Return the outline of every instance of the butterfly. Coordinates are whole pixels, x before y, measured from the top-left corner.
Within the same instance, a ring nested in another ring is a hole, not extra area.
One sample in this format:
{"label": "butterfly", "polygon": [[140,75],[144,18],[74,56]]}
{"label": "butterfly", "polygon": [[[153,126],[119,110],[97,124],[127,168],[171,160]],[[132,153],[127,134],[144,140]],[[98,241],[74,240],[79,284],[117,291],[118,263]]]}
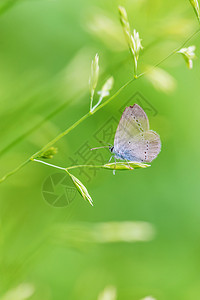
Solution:
{"label": "butterfly", "polygon": [[115,135],[114,140],[114,146],[110,146],[109,148],[115,159],[120,159],[128,161],[143,162],[150,162],[156,158],[159,153],[161,149],[161,141],[159,135],[155,132],[149,129],[149,121],[147,116],[143,109],[137,104],[135,104],[132,106],[126,107],[119,122]]}

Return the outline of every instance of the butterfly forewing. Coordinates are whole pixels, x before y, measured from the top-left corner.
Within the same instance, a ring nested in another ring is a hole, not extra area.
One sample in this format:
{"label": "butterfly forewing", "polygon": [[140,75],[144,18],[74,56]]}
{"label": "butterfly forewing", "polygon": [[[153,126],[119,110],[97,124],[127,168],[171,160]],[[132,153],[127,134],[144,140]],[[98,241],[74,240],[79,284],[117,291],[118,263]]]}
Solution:
{"label": "butterfly forewing", "polygon": [[122,149],[124,143],[125,143],[130,139],[138,134],[146,131],[149,130],[149,123],[148,118],[146,114],[140,106],[136,104],[132,106],[126,107],[126,108],[123,113],[121,118],[117,129],[116,132],[114,140],[114,147],[117,152],[119,150],[117,149]]}

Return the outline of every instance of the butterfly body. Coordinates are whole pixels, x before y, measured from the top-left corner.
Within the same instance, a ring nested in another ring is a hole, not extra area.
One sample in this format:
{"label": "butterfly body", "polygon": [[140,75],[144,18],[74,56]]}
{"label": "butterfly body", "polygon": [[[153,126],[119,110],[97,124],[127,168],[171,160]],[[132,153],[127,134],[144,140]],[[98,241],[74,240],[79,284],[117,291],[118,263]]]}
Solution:
{"label": "butterfly body", "polygon": [[140,162],[150,162],[157,157],[161,149],[161,143],[159,135],[155,132],[149,129],[149,121],[147,116],[143,109],[139,105],[135,104],[126,108],[123,113],[118,126],[116,132],[114,140],[114,146],[109,149],[113,153],[115,158],[124,160]]}
{"label": "butterfly body", "polygon": [[114,152],[113,150],[113,153],[116,159],[124,160],[135,161],[139,161],[135,155],[135,157],[130,154],[131,153],[127,151],[123,152]]}

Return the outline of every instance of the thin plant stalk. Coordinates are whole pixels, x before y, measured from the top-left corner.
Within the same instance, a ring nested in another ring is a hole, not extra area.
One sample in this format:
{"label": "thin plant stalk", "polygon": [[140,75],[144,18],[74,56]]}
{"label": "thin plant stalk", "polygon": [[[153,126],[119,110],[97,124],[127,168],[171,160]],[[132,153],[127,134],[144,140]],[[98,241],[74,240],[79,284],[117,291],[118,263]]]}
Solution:
{"label": "thin plant stalk", "polygon": [[91,93],[90,102],[90,112],[92,112],[94,110],[93,105],[93,103],[94,91]]}
{"label": "thin plant stalk", "polygon": [[33,161],[44,164],[48,166],[63,170],[67,169],[66,168],[57,166],[43,161],[36,159],[32,159],[32,161]]}
{"label": "thin plant stalk", "polygon": [[137,73],[137,60],[135,56],[134,57],[134,78],[137,79],[138,78]]}
{"label": "thin plant stalk", "polygon": [[[32,161],[40,163],[45,165],[51,167],[65,171],[68,173],[69,173],[68,171],[73,169],[82,168],[105,168],[109,169],[109,167],[112,166],[110,167],[114,166],[114,167],[118,165],[120,166],[124,166],[129,167],[127,168],[131,170],[135,169],[131,167],[130,164],[133,163],[136,165],[137,163],[131,162],[123,162],[113,163],[101,165],[91,165],[93,164],[87,165],[76,165],[68,167],[62,167],[52,164],[45,162],[41,160],[36,159],[32,159]],[[141,166],[144,167],[151,166],[149,165],[140,163],[137,164]],[[110,168],[112,171],[113,169],[114,168]]]}
{"label": "thin plant stalk", "polygon": [[102,101],[103,99],[103,98],[101,95],[98,101],[94,107],[92,107],[92,103],[91,101],[90,111],[92,114],[93,110],[94,112],[95,110],[99,105]]}

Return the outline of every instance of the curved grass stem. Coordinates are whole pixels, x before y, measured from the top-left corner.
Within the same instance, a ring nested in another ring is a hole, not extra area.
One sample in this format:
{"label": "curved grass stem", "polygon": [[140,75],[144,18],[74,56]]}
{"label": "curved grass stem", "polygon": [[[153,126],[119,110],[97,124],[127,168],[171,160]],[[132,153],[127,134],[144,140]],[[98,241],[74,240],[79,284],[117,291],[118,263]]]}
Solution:
{"label": "curved grass stem", "polygon": [[68,174],[68,170],[74,169],[77,168],[81,168],[85,167],[92,168],[101,168],[104,166],[102,165],[77,165],[65,168],[66,167],[61,167],[56,165],[45,162],[41,160],[35,159],[31,159],[31,161],[37,162],[51,167],[62,170],[66,171]]}
{"label": "curved grass stem", "polygon": [[7,173],[0,179],[0,183],[4,181],[9,177],[17,172],[22,168],[29,162],[30,162],[30,159],[28,159],[22,163],[14,169],[11,171]]}
{"label": "curved grass stem", "polygon": [[150,165],[142,163],[134,162],[128,162],[130,161],[125,162],[121,162],[109,163],[102,165],[94,165],[90,164],[86,165],[76,165],[68,167],[62,167],[52,164],[45,162],[41,160],[36,159],[32,159],[32,161],[36,162],[58,169],[66,171],[69,175],[69,170],[80,168],[102,168],[112,170],[128,170],[126,169],[134,170],[134,168],[145,168],[150,166]]}
{"label": "curved grass stem", "polygon": [[31,159],[31,161],[34,161],[39,163],[44,164],[48,166],[63,170],[65,170],[65,168],[64,167],[60,167],[46,162],[36,159]]}
{"label": "curved grass stem", "polygon": [[77,121],[72,125],[64,131],[62,132],[53,139],[37,152],[32,155],[29,159],[30,160],[32,160],[40,155],[40,154],[48,149],[57,142],[71,131],[74,129],[81,123],[90,116],[90,112],[89,112],[86,114]]}

